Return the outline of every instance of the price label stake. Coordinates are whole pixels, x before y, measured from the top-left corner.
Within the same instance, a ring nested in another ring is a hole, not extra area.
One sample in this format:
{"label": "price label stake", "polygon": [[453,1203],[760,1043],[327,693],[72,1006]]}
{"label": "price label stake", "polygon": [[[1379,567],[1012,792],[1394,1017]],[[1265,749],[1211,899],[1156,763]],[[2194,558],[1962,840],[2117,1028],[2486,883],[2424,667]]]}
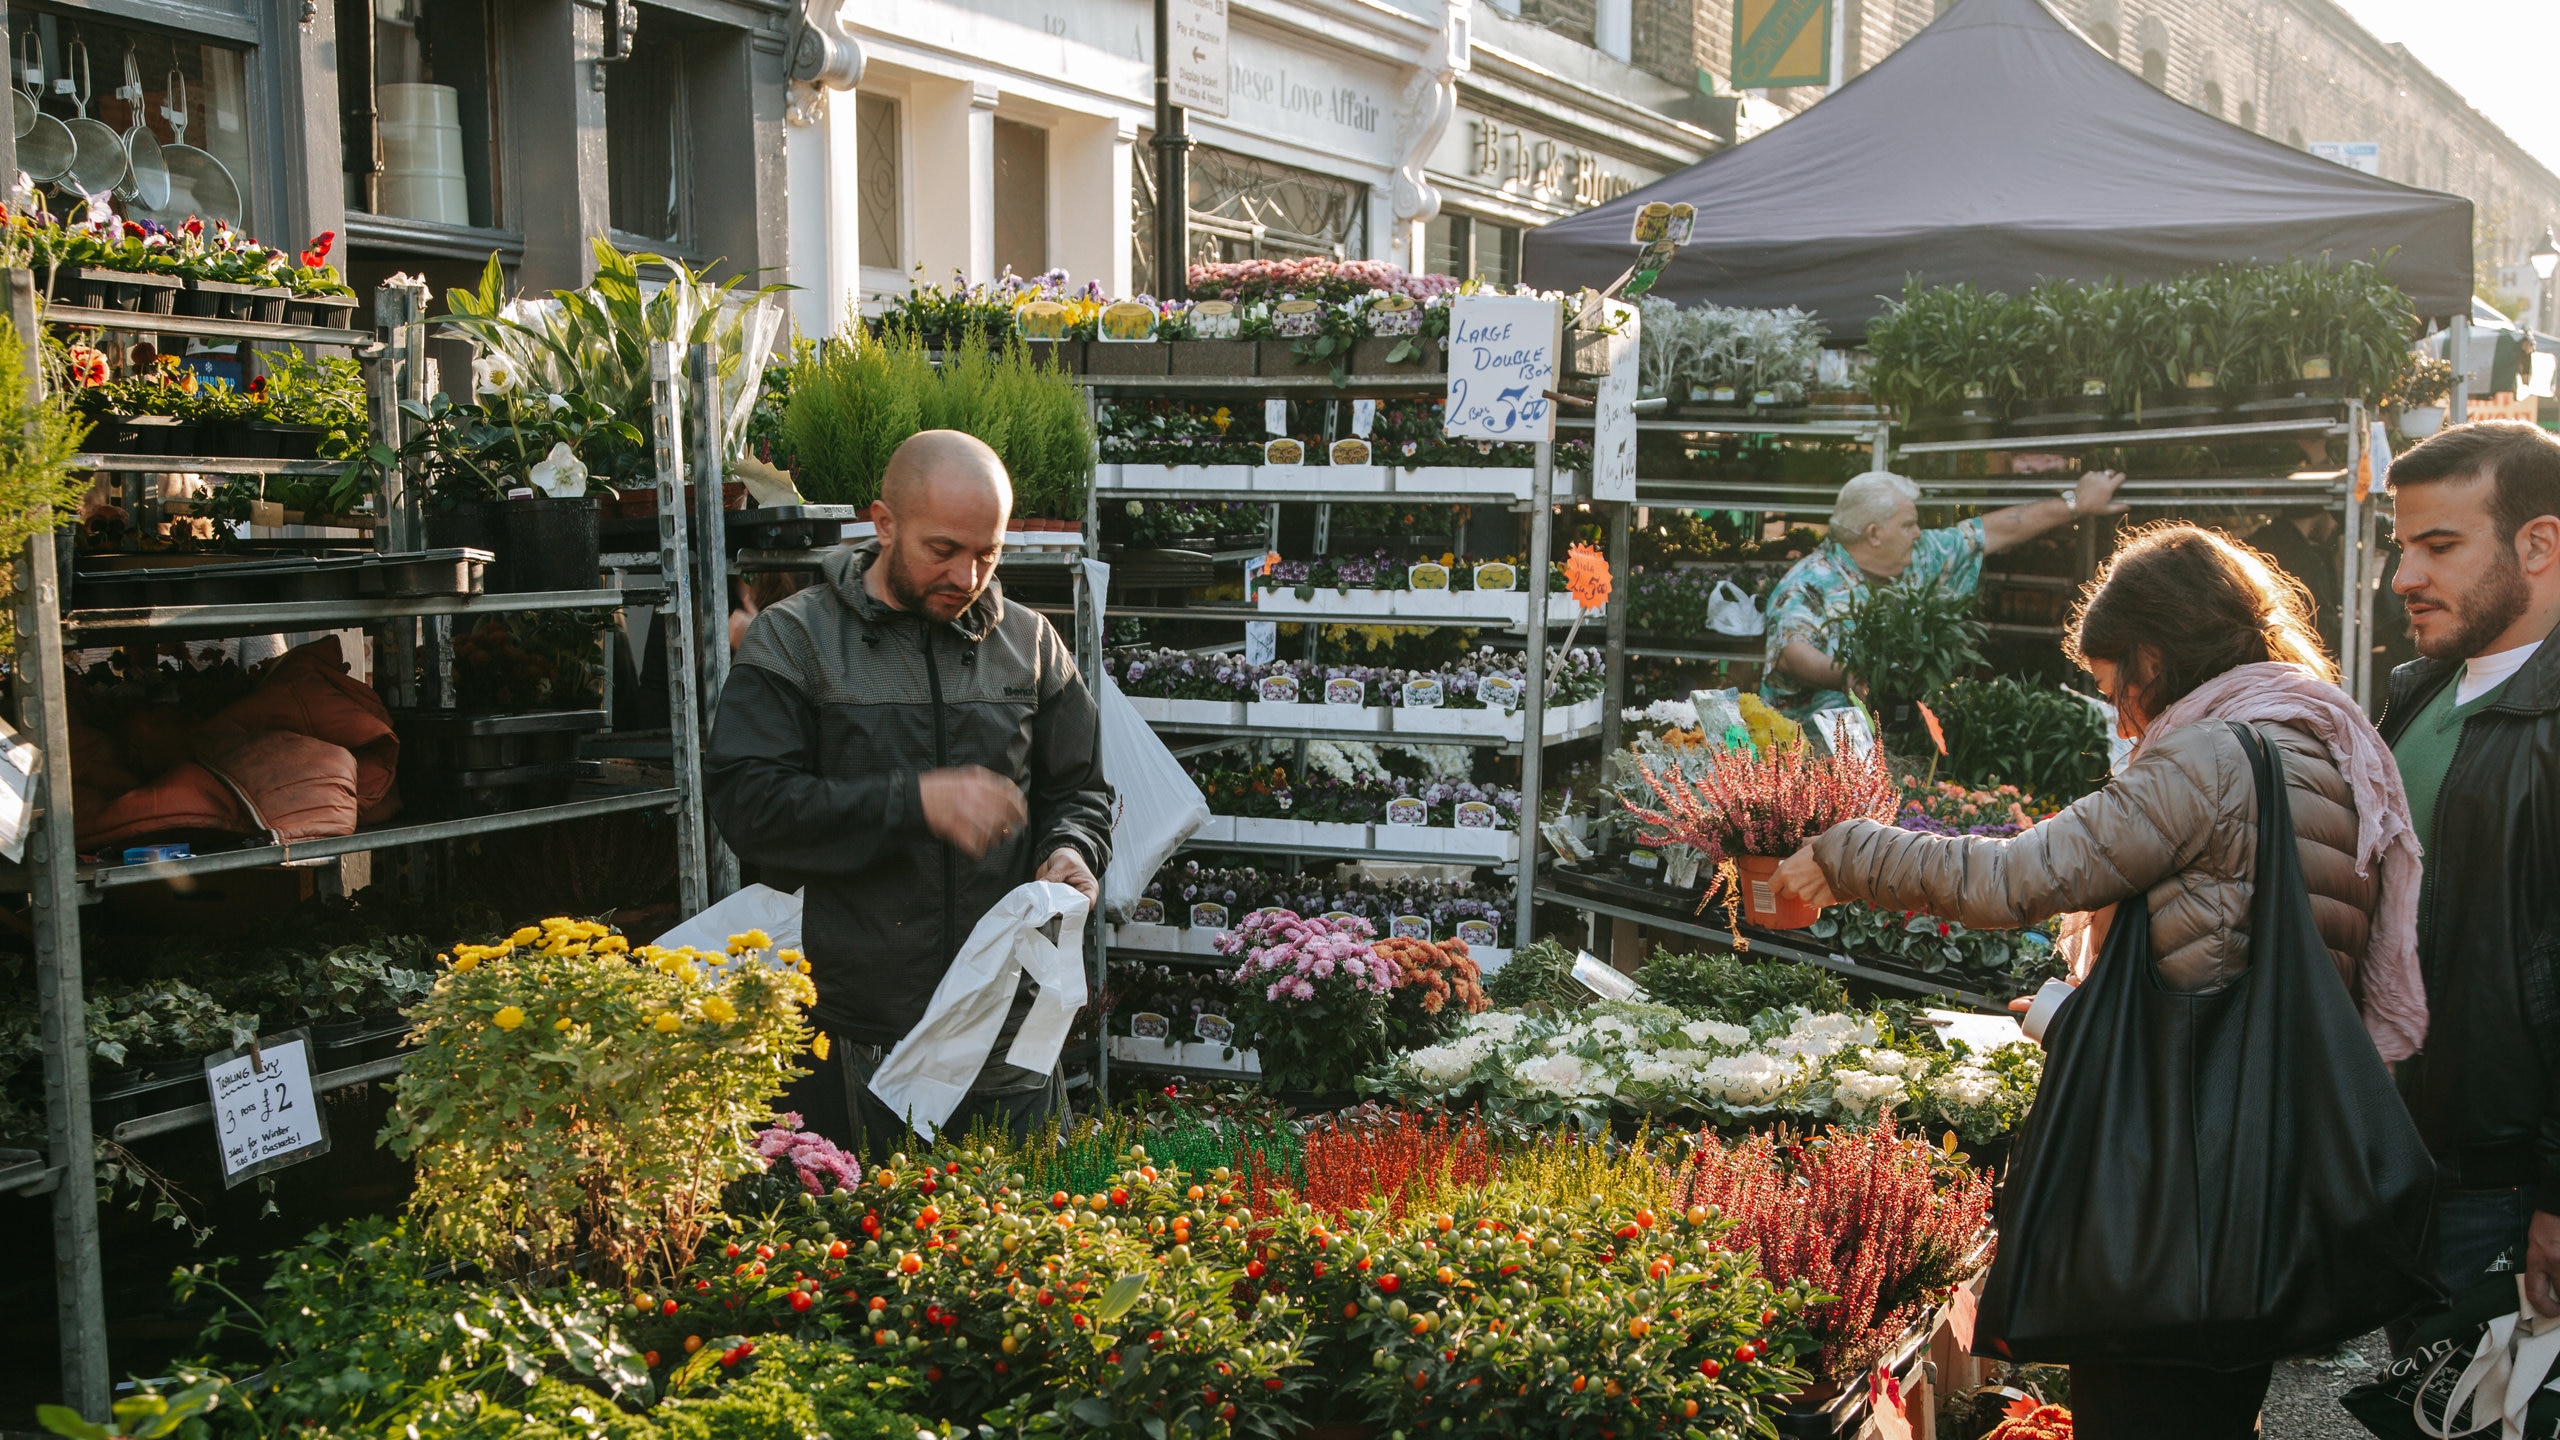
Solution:
{"label": "price label stake", "polygon": [[309,1031],[299,1028],[261,1039],[251,1046],[207,1057],[204,1064],[226,1187],[328,1152],[331,1142],[311,1078]]}

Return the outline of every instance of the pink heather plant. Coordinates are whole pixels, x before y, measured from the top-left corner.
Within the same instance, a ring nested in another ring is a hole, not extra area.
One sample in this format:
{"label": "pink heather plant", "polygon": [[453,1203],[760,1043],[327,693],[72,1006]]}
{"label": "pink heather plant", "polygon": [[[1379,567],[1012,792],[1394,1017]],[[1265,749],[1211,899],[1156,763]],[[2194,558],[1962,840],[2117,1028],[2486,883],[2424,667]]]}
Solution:
{"label": "pink heather plant", "polygon": [[1276,1089],[1324,1092],[1347,1091],[1361,1070],[1383,1056],[1385,1045],[1385,1000],[1404,979],[1395,962],[1375,952],[1375,929],[1361,917],[1335,920],[1275,909],[1255,913],[1215,942],[1220,953],[1244,957],[1237,971],[1239,994],[1234,1017],[1240,1032],[1254,1034],[1266,1079]]}
{"label": "pink heather plant", "polygon": [[784,1112],[775,1126],[756,1132],[757,1152],[768,1161],[788,1159],[805,1191],[813,1196],[852,1188],[860,1182],[862,1170],[858,1160],[821,1135],[801,1130],[802,1116],[796,1112]]}

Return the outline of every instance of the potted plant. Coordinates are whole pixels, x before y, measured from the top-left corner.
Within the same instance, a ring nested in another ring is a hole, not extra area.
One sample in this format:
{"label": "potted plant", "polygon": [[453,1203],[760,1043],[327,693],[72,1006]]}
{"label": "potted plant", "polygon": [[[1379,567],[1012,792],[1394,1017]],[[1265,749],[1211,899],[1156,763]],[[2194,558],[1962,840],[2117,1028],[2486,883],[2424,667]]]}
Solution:
{"label": "potted plant", "polygon": [[1174,375],[1252,377],[1257,371],[1258,346],[1242,336],[1241,318],[1231,302],[1212,300],[1169,306],[1158,333],[1166,340],[1176,342],[1168,352],[1169,372]]}
{"label": "potted plant", "polygon": [[2412,362],[2393,401],[2398,414],[2398,426],[2404,437],[2422,439],[2437,432],[2442,427],[2454,372],[2449,361],[2431,356],[2412,356]]}
{"label": "potted plant", "polygon": [[336,232],[324,231],[299,253],[296,265],[281,268],[281,280],[289,293],[284,316],[286,323],[328,328],[353,328],[358,298],[328,257],[336,239]]}
{"label": "potted plant", "polygon": [[2160,346],[2156,362],[2157,403],[2144,403],[2136,420],[2142,428],[2164,428],[2212,424],[2222,416],[2226,401],[2223,385],[2230,355],[2239,283],[2231,272],[2218,271],[2187,277],[2164,285],[2145,287],[2153,296],[2149,319],[2139,329],[2154,334]]}
{"label": "potted plant", "polygon": [[1895,783],[1879,747],[1853,747],[1825,756],[1802,744],[1738,747],[1716,754],[1711,764],[1693,773],[1680,766],[1660,773],[1640,759],[1636,764],[1661,808],[1620,801],[1647,829],[1638,837],[1644,845],[1689,844],[1718,870],[1718,883],[1735,887],[1744,918],[1770,929],[1800,929],[1818,918],[1812,907],[1778,897],[1771,882],[1777,864],[1836,823],[1861,818],[1890,822],[1898,805]]}
{"label": "potted plant", "polygon": [[2022,370],[2023,394],[2013,408],[2011,426],[2024,434],[2088,434],[2105,428],[2110,412],[2109,356],[2116,343],[2112,325],[2124,288],[2114,283],[2085,287],[2071,281],[2042,282],[2023,299],[2027,358]]}
{"label": "potted plant", "polygon": [[1878,400],[1905,410],[1914,439],[1991,439],[2019,388],[2019,365],[2029,318],[2026,307],[2007,296],[1965,284],[1930,288],[1913,278],[1903,294],[1869,330],[1868,347],[1874,359],[1873,382]]}
{"label": "potted plant", "polygon": [[1376,954],[1374,929],[1365,919],[1309,917],[1276,907],[1250,914],[1216,941],[1219,954],[1243,957],[1235,972],[1238,993],[1233,1017],[1239,1035],[1253,1033],[1266,1078],[1275,1089],[1327,1095],[1348,1093],[1359,1074],[1385,1054],[1387,1001],[1400,979],[1395,963]]}
{"label": "potted plant", "polygon": [[1980,649],[1988,630],[1976,614],[1976,598],[1939,583],[1924,587],[1900,584],[1870,588],[1836,617],[1834,660],[1864,696],[1888,735],[1917,733],[1916,706],[1983,662]]}

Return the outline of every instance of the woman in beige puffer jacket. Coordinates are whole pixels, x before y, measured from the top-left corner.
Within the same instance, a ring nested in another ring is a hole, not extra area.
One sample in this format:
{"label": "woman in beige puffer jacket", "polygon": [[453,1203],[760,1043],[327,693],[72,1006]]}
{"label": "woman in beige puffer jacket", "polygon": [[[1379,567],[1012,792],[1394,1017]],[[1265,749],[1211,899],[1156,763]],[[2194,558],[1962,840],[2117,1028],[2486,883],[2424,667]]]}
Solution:
{"label": "woman in beige puffer jacket", "polygon": [[[2148,905],[2154,965],[2164,987],[2181,992],[2216,991],[2247,971],[2259,817],[2253,766],[2232,724],[2251,724],[2281,755],[2301,862],[2318,929],[2385,1060],[2404,1058],[2424,1039],[2425,1007],[2415,961],[2416,853],[2403,790],[2380,735],[2343,691],[2310,626],[2308,593],[2245,544],[2190,525],[2162,525],[2137,533],[2112,558],[2075,616],[2069,649],[2118,709],[2120,733],[2139,742],[2134,757],[2106,787],[2011,839],[1933,836],[1863,820],[1836,825],[1778,868],[1777,889],[1819,906],[1843,899],[1946,917],[1977,928],[2015,928],[2072,911],[2087,915],[2074,936],[2078,957],[2096,957],[2118,903]],[[2074,1418],[2086,1440],[2165,1436],[2238,1440],[2253,1433],[2270,1367],[2228,1373],[2132,1361],[2073,1366]]]}

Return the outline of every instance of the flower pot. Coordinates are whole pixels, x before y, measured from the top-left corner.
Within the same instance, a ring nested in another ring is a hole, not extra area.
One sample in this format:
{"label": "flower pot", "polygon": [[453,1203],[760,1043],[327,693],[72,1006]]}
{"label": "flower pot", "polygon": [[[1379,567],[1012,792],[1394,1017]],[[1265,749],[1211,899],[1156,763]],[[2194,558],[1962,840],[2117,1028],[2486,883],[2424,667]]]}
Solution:
{"label": "flower pot", "polygon": [[2343,383],[2333,379],[2292,379],[2265,382],[2245,387],[2233,409],[2237,414],[2250,420],[2263,421],[2296,418],[2327,418],[2338,412]]}
{"label": "flower pot", "polygon": [[1750,923],[1769,929],[1802,929],[1814,923],[1820,912],[1798,900],[1778,897],[1774,885],[1774,873],[1784,857],[1736,856],[1734,860],[1742,893],[1742,917]]}
{"label": "flower pot", "polygon": [[1172,346],[1159,342],[1111,342],[1095,341],[1086,347],[1083,372],[1088,375],[1146,377],[1168,375],[1168,353]]}
{"label": "flower pot", "polygon": [[1087,347],[1084,341],[1053,341],[1035,340],[1023,342],[1025,350],[1035,366],[1055,369],[1063,374],[1083,374]]}
{"label": "flower pot", "polygon": [[294,295],[289,298],[285,307],[286,323],[324,328],[351,328],[358,301],[354,295]]}
{"label": "flower pot", "polygon": [[2399,415],[2398,428],[2406,438],[2422,439],[2437,433],[2442,427],[2446,412],[2442,406],[2424,406],[2405,410]]}
{"label": "flower pot", "polygon": [[2141,429],[2180,428],[2215,424],[2223,417],[2226,401],[2224,393],[2217,386],[2189,386],[2163,396],[2158,404],[2144,406],[2132,419],[2134,426]]}
{"label": "flower pot", "polygon": [[1282,339],[1256,341],[1258,373],[1263,378],[1310,377],[1328,374],[1331,366],[1325,361],[1300,362],[1293,353],[1294,341]]}
{"label": "flower pot", "polygon": [[2009,425],[2013,433],[2025,435],[2058,435],[2094,433],[2106,428],[2111,416],[2106,396],[2075,395],[2020,401],[2013,409]]}
{"label": "flower pot", "polygon": [[193,454],[201,430],[197,423],[164,416],[133,416],[123,422],[132,436],[131,453],[148,455],[183,456]]}
{"label": "flower pot", "polygon": [[1256,374],[1257,350],[1255,342],[1236,340],[1190,340],[1170,343],[1167,348],[1170,373],[1175,375],[1251,377]]}
{"label": "flower pot", "polygon": [[66,272],[69,283],[64,294],[89,308],[163,314],[172,314],[181,282],[176,276],[131,272],[101,267],[77,267]]}
{"label": "flower pot", "polygon": [[256,455],[288,460],[308,460],[317,458],[321,444],[327,432],[321,427],[262,421],[234,422],[231,430],[239,443],[254,447],[236,452],[245,455]]}
{"label": "flower pot", "polygon": [[248,287],[247,293],[236,301],[230,318],[267,323],[283,323],[292,292],[281,286]]}
{"label": "flower pot", "polygon": [[229,282],[190,278],[185,283],[185,289],[176,295],[177,313],[202,318],[249,318],[240,312],[259,287]]}
{"label": "flower pot", "polygon": [[520,593],[595,589],[598,583],[600,511],[596,500],[586,497],[563,499],[541,498],[470,502],[428,512],[428,548],[466,546],[493,551],[497,558],[487,571],[484,593]]}
{"label": "flower pot", "polygon": [[1999,408],[1987,401],[1965,401],[1953,406],[1932,406],[1915,410],[1908,427],[1913,439],[1931,441],[1961,441],[1995,439],[2000,421]]}
{"label": "flower pot", "polygon": [[[1420,335],[1408,336],[1372,336],[1356,340],[1352,353],[1351,373],[1363,375],[1425,374],[1446,371],[1446,354],[1439,341]],[[1410,341],[1410,350],[1404,360],[1390,360],[1389,356]]]}

